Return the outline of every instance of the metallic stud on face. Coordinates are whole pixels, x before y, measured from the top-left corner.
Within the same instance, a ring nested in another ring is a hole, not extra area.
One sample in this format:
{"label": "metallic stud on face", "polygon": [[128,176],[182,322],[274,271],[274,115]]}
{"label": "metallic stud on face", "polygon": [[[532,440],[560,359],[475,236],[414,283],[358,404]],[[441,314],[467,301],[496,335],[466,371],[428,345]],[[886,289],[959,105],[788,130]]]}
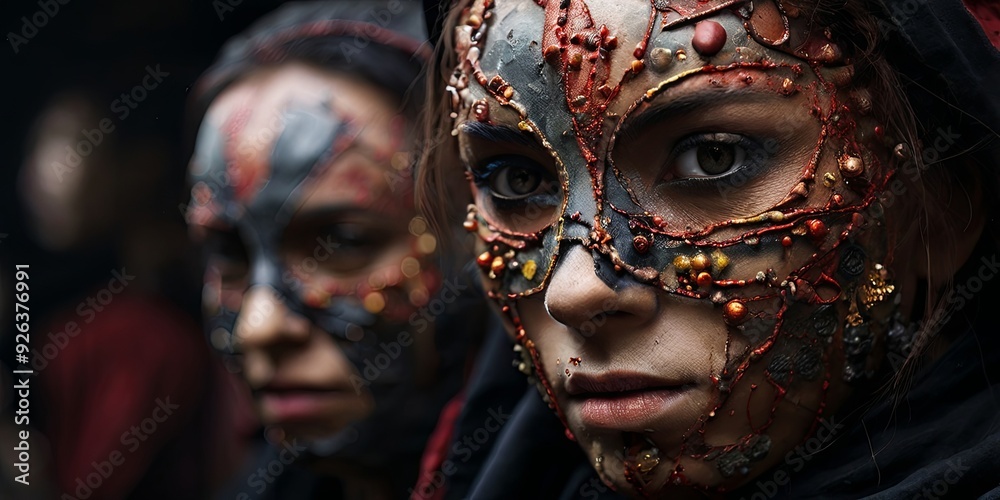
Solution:
{"label": "metallic stud on face", "polygon": [[637,235],[632,239],[633,246],[638,253],[643,254],[648,253],[651,243],[647,237],[643,235]]}
{"label": "metallic stud on face", "polygon": [[677,271],[681,272],[685,272],[691,269],[692,265],[691,259],[687,256],[679,255],[673,259],[673,264]]}
{"label": "metallic stud on face", "polygon": [[693,257],[690,261],[691,268],[695,271],[701,271],[706,269],[710,267],[712,263],[710,258],[706,254],[700,253]]}
{"label": "metallic stud on face", "polygon": [[864,170],[864,166],[863,161],[858,157],[844,154],[838,160],[838,165],[841,172],[844,177],[852,178],[861,175]]}
{"label": "metallic stud on face", "polygon": [[909,148],[905,144],[901,143],[895,146],[893,152],[896,157],[903,160],[908,160],[911,156]]}
{"label": "metallic stud on face", "polygon": [[477,264],[478,265],[483,268],[489,266],[493,259],[492,255],[487,251],[479,255],[476,260]]}
{"label": "metallic stud on face", "polygon": [[658,47],[653,49],[652,49],[649,55],[648,60],[653,71],[658,73],[662,73],[666,71],[672,63],[673,59],[673,54],[671,50],[666,48]]}
{"label": "metallic stud on face", "polygon": [[700,272],[696,278],[696,282],[699,287],[708,287],[712,285],[713,279],[710,273],[706,272]]}
{"label": "metallic stud on face", "polygon": [[477,121],[481,122],[485,122],[489,121],[490,115],[490,109],[489,102],[485,99],[479,99],[474,103],[473,108],[474,115]]}
{"label": "metallic stud on face", "polygon": [[829,232],[828,228],[823,221],[817,219],[813,219],[806,222],[807,230],[810,236],[815,240],[820,240],[826,236]]}
{"label": "metallic stud on face", "polygon": [[746,318],[748,314],[748,309],[743,301],[739,300],[731,300],[725,304],[723,314],[724,312],[724,318],[727,324],[734,326],[741,324]]}

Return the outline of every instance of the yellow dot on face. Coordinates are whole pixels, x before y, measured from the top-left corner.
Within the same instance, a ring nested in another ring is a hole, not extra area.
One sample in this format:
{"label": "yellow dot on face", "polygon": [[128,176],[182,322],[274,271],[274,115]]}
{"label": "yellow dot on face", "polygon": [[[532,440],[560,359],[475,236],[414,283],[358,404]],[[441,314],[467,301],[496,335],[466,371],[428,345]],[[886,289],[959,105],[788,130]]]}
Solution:
{"label": "yellow dot on face", "polygon": [[305,292],[303,300],[307,306],[314,307],[328,307],[330,300],[330,295],[321,290],[310,288]]}
{"label": "yellow dot on face", "polygon": [[419,216],[417,216],[410,220],[409,231],[412,235],[416,236],[420,236],[424,234],[427,230],[427,225],[426,220]]}
{"label": "yellow dot on face", "polygon": [[687,256],[682,255],[678,255],[673,262],[674,267],[679,271],[686,272],[691,268],[691,259]]}
{"label": "yellow dot on face", "polygon": [[713,263],[716,265],[718,270],[720,271],[724,269],[728,266],[729,262],[728,256],[724,254],[721,250],[717,249],[713,251],[711,255]]}
{"label": "yellow dot on face", "polygon": [[407,278],[411,278],[415,276],[420,273],[421,267],[419,261],[413,257],[407,257],[402,260],[401,266],[401,271]]}
{"label": "yellow dot on face", "polygon": [[527,260],[521,267],[521,271],[523,276],[529,281],[533,279],[536,273],[537,269],[537,263],[533,260]]}
{"label": "yellow dot on face", "polygon": [[823,177],[824,181],[824,185],[828,187],[832,187],[836,182],[836,180],[837,180],[835,175],[829,172],[826,172]]}
{"label": "yellow dot on face", "polygon": [[363,303],[365,309],[372,314],[380,313],[385,308],[385,300],[382,294],[376,291],[377,292],[372,292],[365,296]]}
{"label": "yellow dot on face", "polygon": [[436,248],[436,239],[433,235],[425,233],[419,236],[416,243],[417,249],[420,253],[425,254],[430,254],[434,252]]}
{"label": "yellow dot on face", "polygon": [[391,165],[397,170],[402,170],[410,166],[411,163],[410,154],[406,152],[397,152],[392,155],[391,160]]}
{"label": "yellow dot on face", "polygon": [[380,290],[385,287],[386,283],[383,274],[379,272],[375,272],[369,276],[368,281],[369,286],[374,290]]}
{"label": "yellow dot on face", "polygon": [[429,297],[428,291],[425,287],[420,287],[414,289],[409,292],[409,298],[410,302],[413,306],[420,307],[425,305],[428,303]]}

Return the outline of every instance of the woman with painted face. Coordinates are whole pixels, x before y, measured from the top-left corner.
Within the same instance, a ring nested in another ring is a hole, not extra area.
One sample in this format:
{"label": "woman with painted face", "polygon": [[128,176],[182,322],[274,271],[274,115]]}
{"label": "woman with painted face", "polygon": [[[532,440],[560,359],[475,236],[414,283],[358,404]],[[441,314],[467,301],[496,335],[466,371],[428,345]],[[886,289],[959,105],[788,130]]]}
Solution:
{"label": "woman with painted face", "polygon": [[413,485],[421,452],[443,406],[460,388],[465,356],[488,311],[469,280],[442,272],[435,253],[437,242],[413,207],[412,153],[417,110],[408,96],[423,89],[419,75],[428,54],[420,5],[404,2],[311,2],[286,5],[228,44],[196,88],[200,128],[190,167],[193,194],[187,212],[191,233],[203,246],[207,260],[203,298],[211,344],[227,354],[247,380],[271,446],[234,484],[227,496],[262,498],[400,498]]}
{"label": "woman with painted face", "polygon": [[[1000,345],[990,307],[998,295],[989,281],[999,269],[994,210],[1000,103],[992,83],[1000,76],[995,7],[976,1],[885,2],[790,0],[557,1],[477,0],[458,2],[443,18],[441,47],[430,76],[428,132],[441,139],[421,159],[421,197],[447,228],[461,223],[477,244],[475,255],[487,293],[504,315],[524,372],[542,396],[522,400],[474,480],[448,492],[454,498],[505,498],[516,494],[555,498],[731,496],[737,498],[951,495],[965,497],[997,495]],[[470,196],[459,207],[442,204],[440,193],[464,177]],[[552,437],[553,421],[577,446],[569,450]]]}

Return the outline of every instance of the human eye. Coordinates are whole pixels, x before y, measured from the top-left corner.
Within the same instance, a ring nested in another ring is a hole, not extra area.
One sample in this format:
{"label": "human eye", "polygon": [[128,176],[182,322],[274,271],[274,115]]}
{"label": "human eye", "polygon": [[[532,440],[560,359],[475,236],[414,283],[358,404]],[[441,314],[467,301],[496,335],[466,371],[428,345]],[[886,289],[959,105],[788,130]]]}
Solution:
{"label": "human eye", "polygon": [[287,266],[294,272],[308,274],[315,272],[334,275],[349,274],[365,269],[399,243],[405,241],[406,232],[399,230],[396,224],[376,214],[357,212],[326,214],[320,211],[315,214],[306,214],[296,218],[286,229],[281,240],[280,251]]}
{"label": "human eye", "polygon": [[333,245],[339,252],[367,252],[379,249],[386,243],[386,233],[376,228],[360,222],[346,221],[327,225],[319,233],[328,235],[334,243]]}
{"label": "human eye", "polygon": [[558,182],[553,174],[530,158],[517,155],[504,155],[491,158],[470,167],[474,182],[481,193],[486,194],[494,207],[499,210],[506,210],[531,204],[550,207],[558,205],[560,200]]}
{"label": "human eye", "polygon": [[756,140],[743,135],[727,133],[703,133],[686,137],[677,143],[669,157],[660,182],[700,182],[720,180],[740,172],[752,176],[761,172],[766,165],[769,158],[768,148]]}

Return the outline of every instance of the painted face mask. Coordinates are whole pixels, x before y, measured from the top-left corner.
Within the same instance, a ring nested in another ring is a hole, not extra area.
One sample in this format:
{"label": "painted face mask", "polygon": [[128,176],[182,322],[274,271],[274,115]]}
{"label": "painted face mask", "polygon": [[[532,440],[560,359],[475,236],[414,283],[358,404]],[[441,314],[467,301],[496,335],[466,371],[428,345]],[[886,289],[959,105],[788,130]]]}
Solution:
{"label": "painted face mask", "polygon": [[[721,478],[712,488],[721,492],[744,480],[769,455],[778,406],[792,401],[810,414],[800,436],[813,432],[832,404],[843,400],[838,387],[873,377],[887,342],[905,343],[906,331],[893,320],[895,301],[880,196],[891,177],[893,141],[869,114],[872,104],[866,89],[852,86],[853,68],[827,30],[810,30],[797,8],[774,1],[660,1],[608,5],[576,0],[513,3],[476,0],[464,13],[455,32],[459,64],[447,89],[473,195],[465,227],[483,243],[478,259],[488,291],[507,315],[524,356],[523,370],[534,377],[572,439],[573,434],[544,365],[560,360],[544,360],[518,314],[522,302],[544,294],[562,256],[580,247],[592,256],[594,273],[613,291],[649,286],[683,304],[714,307],[728,334],[722,370],[704,374],[713,386],[711,401],[665,456],[645,432],[625,432],[621,453],[624,477],[637,493],[668,484],[692,485],[681,459],[711,464]],[[762,113],[780,99],[791,113]],[[743,429],[734,437],[718,438],[721,428]],[[494,144],[520,146],[516,154]],[[907,147],[898,145],[895,156],[906,157]]]}
{"label": "painted face mask", "polygon": [[[282,254],[287,226],[301,203],[301,193],[345,151],[363,149],[354,139],[358,128],[327,105],[307,108],[291,104],[280,121],[284,125],[272,149],[266,171],[258,165],[241,164],[228,137],[240,136],[240,119],[248,113],[249,107],[229,116],[221,131],[208,123],[202,129],[192,171],[194,209],[190,218],[237,228],[249,248],[249,286],[266,286],[274,290],[292,311],[305,317],[325,331],[352,346],[376,345],[377,334],[403,323],[415,309],[425,303],[436,285],[436,276],[426,257],[434,247],[414,241],[412,254],[404,257],[399,269],[378,271],[352,290],[340,285],[329,265],[306,262],[290,262]],[[376,197],[386,213],[405,213],[412,210],[405,197],[397,198],[368,193],[363,179],[358,179],[355,187],[362,197]],[[395,150],[402,145],[403,131],[400,135],[392,151],[366,151],[362,154],[377,160],[395,155],[393,162],[408,170],[408,154]],[[339,240],[321,235],[314,240],[318,251],[325,260],[336,260]],[[427,231],[422,219],[414,218],[409,224],[415,240]],[[232,325],[219,325],[231,332]]]}
{"label": "painted face mask", "polygon": [[[410,345],[430,346],[459,329],[454,325],[469,318],[428,318],[426,308],[441,288],[442,278],[434,256],[436,241],[413,207],[410,140],[411,114],[355,101],[353,96],[392,97],[419,83],[418,74],[426,49],[420,45],[423,28],[417,4],[319,2],[288,6],[264,22],[257,34],[230,42],[221,61],[202,80],[214,104],[222,90],[240,86],[239,77],[258,69],[279,79],[271,84],[286,101],[256,102],[253,93],[239,93],[216,119],[204,119],[190,167],[193,189],[187,219],[195,230],[219,229],[218,244],[234,247],[216,249],[215,255],[238,254],[245,268],[235,279],[208,275],[205,290],[206,317],[212,345],[226,353],[240,355],[236,324],[273,311],[256,311],[242,303],[245,291],[265,290],[293,316],[330,335],[356,371],[350,380],[356,393],[371,393],[374,411],[336,434],[308,442],[307,459],[332,457],[365,466],[406,465],[395,472],[406,476],[415,462],[444,402],[456,391],[465,343],[457,341],[432,355],[439,370],[427,375],[428,353]],[[324,63],[344,79],[359,77],[356,87],[370,90],[320,98],[324,84]],[[342,45],[365,33],[369,44],[345,54]],[[318,209],[305,209],[315,198],[324,202]],[[258,118],[273,107],[274,119]]]}
{"label": "painted face mask", "polygon": [[[409,196],[394,196],[370,184],[362,175],[344,180],[357,192],[358,206],[375,206],[379,212],[398,219],[390,234],[380,234],[386,244],[400,233],[410,240],[408,253],[388,267],[375,269],[364,279],[352,278],[345,246],[356,240],[379,246],[377,234],[295,234],[288,227],[302,201],[302,195],[346,153],[359,154],[378,164],[390,158],[403,187],[408,184],[409,154],[401,151],[404,139],[403,120],[396,120],[398,137],[386,151],[373,150],[356,140],[359,124],[335,111],[329,104],[307,107],[290,103],[279,122],[283,125],[263,166],[260,158],[241,156],[235,149],[241,135],[241,121],[251,108],[240,109],[226,119],[221,129],[206,121],[198,137],[198,149],[192,163],[193,196],[189,220],[201,226],[235,229],[246,249],[247,267],[247,288],[267,287],[294,313],[300,315],[334,337],[361,374],[368,367],[363,363],[381,354],[380,344],[395,340],[400,331],[409,330],[409,317],[436,292],[441,279],[430,259],[435,246],[421,217],[405,218],[414,211]],[[370,384],[377,400],[391,400],[390,392],[400,390],[400,384],[412,376],[413,363],[404,361],[387,365]],[[214,345],[228,352],[235,348],[232,336],[238,314],[221,301],[209,319]],[[315,247],[311,255],[292,254],[284,249],[290,246],[306,248]],[[302,244],[290,240],[301,237],[311,240]]]}

